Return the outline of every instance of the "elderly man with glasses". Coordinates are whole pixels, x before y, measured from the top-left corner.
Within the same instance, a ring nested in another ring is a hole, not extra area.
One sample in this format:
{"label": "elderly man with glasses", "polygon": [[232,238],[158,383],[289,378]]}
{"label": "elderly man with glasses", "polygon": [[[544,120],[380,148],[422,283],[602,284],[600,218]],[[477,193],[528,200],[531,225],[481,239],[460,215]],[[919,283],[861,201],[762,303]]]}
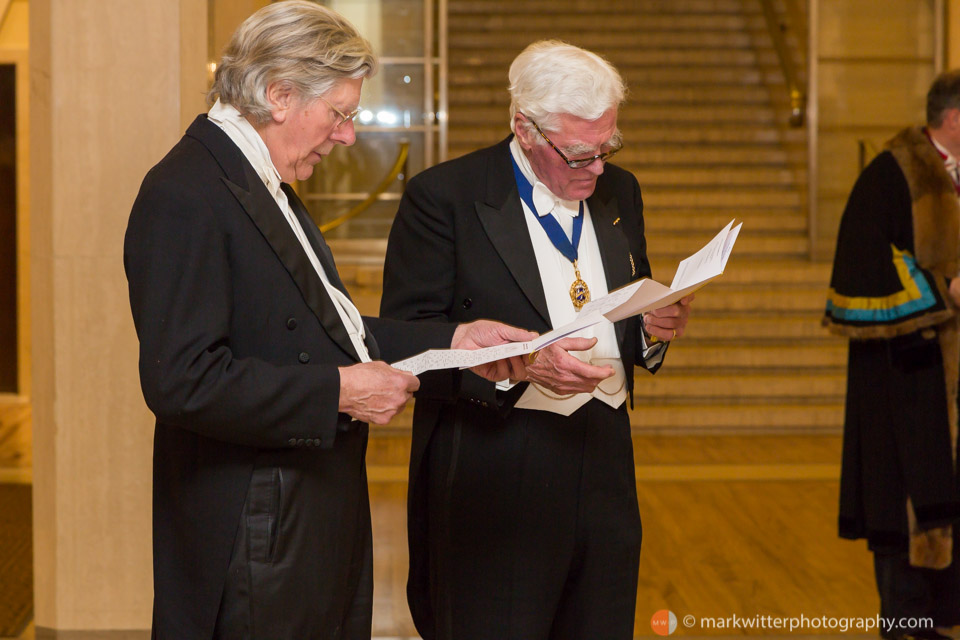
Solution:
{"label": "elderly man with glasses", "polygon": [[[179,143],[146,176],[130,217],[123,252],[139,346],[143,396],[156,417],[153,469],[154,639],[228,640],[370,639],[373,589],[371,522],[364,461],[369,422],[383,424],[402,409],[415,391],[445,395],[457,387],[460,372],[439,373],[424,382],[385,363],[434,347],[474,347],[533,337],[531,333],[487,322],[470,324],[401,322],[362,317],[341,282],[329,247],[289,183],[308,178],[336,145],[350,146],[356,138],[353,123],[364,79],[375,73],[377,62],[369,43],[340,15],[314,2],[294,0],[270,4],[247,19],[232,37],[216,73],[209,112],[198,116]],[[524,373],[520,360],[479,370],[493,380]]]}
{"label": "elderly man with glasses", "polygon": [[[627,401],[632,391],[635,365],[655,373],[671,339],[683,335],[690,307],[689,299],[639,318],[594,328],[538,353],[521,377],[493,383],[466,373],[456,403],[416,402],[409,488],[409,541],[411,557],[408,596],[414,620],[424,640],[519,638],[526,640],[633,638],[641,532]],[[607,162],[622,146],[616,118],[626,90],[617,69],[595,54],[559,41],[533,43],[515,59],[509,72],[511,136],[494,146],[424,171],[409,182],[389,238],[381,316],[420,321],[462,321],[487,317],[540,332],[571,322],[587,301],[650,274],[645,245],[640,188],[633,175]]]}

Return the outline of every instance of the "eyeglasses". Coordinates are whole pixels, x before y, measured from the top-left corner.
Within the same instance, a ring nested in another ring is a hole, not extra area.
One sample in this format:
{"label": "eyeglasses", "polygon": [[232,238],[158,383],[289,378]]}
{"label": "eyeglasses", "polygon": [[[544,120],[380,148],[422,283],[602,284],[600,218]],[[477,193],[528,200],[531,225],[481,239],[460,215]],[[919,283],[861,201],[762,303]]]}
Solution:
{"label": "eyeglasses", "polygon": [[524,114],[524,117],[534,126],[537,131],[543,138],[556,152],[567,165],[572,169],[585,168],[597,160],[604,162],[621,150],[623,145],[618,142],[609,151],[586,158],[572,160],[568,159],[562,151],[549,139],[535,122]]}
{"label": "eyeglasses", "polygon": [[340,119],[338,123],[335,125],[334,129],[338,128],[347,122],[355,119],[362,109],[358,106],[355,110],[346,115],[322,96],[319,96],[337,115]]}

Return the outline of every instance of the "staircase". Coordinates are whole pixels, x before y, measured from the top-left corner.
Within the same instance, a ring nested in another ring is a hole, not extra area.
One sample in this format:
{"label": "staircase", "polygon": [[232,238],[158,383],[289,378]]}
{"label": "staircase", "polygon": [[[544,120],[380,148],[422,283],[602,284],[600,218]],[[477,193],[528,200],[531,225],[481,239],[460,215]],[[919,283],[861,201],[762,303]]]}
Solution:
{"label": "staircase", "polygon": [[[733,217],[745,223],[726,274],[698,294],[687,335],[671,347],[665,365],[656,376],[638,372],[632,423],[642,433],[831,432],[842,426],[846,342],[831,337],[819,326],[831,265],[807,260],[805,130],[787,127],[787,93],[758,0],[449,0],[449,78],[450,158],[499,141],[508,133],[508,64],[531,41],[550,37],[586,47],[608,58],[624,75],[631,92],[618,120],[626,145],[614,161],[637,175],[644,195],[648,248],[655,279],[669,284],[678,261],[700,247]],[[375,266],[343,265],[356,294],[375,312],[380,274]]]}

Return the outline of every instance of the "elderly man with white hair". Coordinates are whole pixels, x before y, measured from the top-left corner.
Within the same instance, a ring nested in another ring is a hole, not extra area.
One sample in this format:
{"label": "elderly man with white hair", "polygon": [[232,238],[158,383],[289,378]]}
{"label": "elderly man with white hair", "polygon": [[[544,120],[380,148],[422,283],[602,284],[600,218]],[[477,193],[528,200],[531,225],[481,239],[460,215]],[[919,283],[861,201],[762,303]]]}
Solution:
{"label": "elderly man with white hair", "polygon": [[[690,307],[687,299],[652,314],[598,327],[540,352],[522,375],[494,383],[466,373],[457,403],[416,402],[409,488],[409,539],[411,559],[408,594],[414,621],[425,640],[515,639],[532,640],[632,638],[641,538],[629,417],[625,403],[632,392],[635,365],[654,372],[662,362],[667,342],[683,334]],[[381,316],[409,320],[458,322],[487,317],[542,332],[572,321],[585,302],[640,278],[649,277],[640,189],[633,175],[607,162],[623,145],[616,119],[626,91],[617,69],[595,54],[559,41],[530,44],[510,67],[510,125],[514,134],[496,145],[429,169],[410,180],[390,235],[386,259]]]}
{"label": "elderly man with white hair", "polygon": [[[330,250],[289,183],[309,177],[335,145],[352,145],[362,83],[377,67],[369,44],[350,23],[331,10],[304,0],[273,3],[247,19],[234,35],[217,70],[209,113],[198,116],[181,140],[145,178],[129,220],[123,252],[139,345],[143,397],[157,417],[154,448],[154,638],[174,640],[227,639],[293,640],[370,638],[372,601],[371,530],[364,461],[369,422],[384,423],[402,409],[421,381],[384,363],[433,347],[473,348],[532,337],[530,333],[485,321],[468,325],[408,323],[361,317],[339,278]],[[459,373],[437,374],[421,391],[443,395],[457,389]],[[486,366],[478,372],[493,379],[522,374],[522,362]]]}

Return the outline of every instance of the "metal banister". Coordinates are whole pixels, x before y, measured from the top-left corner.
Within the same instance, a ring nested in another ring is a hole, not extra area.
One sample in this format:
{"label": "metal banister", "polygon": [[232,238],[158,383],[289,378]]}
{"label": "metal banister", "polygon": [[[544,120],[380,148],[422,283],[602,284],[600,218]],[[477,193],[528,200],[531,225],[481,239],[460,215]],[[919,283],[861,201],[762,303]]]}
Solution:
{"label": "metal banister", "polygon": [[786,27],[785,23],[779,19],[772,0],[760,0],[768,30],[774,46],[786,84],[790,102],[790,113],[789,122],[791,126],[798,127],[803,125],[805,116],[806,100],[805,92],[799,82],[794,62],[783,34]]}
{"label": "metal banister", "polygon": [[336,228],[367,210],[378,199],[380,195],[387,191],[401,172],[407,177],[406,165],[409,154],[410,142],[401,140],[399,153],[392,167],[387,175],[367,197],[344,214],[319,226],[321,232],[325,233]]}

